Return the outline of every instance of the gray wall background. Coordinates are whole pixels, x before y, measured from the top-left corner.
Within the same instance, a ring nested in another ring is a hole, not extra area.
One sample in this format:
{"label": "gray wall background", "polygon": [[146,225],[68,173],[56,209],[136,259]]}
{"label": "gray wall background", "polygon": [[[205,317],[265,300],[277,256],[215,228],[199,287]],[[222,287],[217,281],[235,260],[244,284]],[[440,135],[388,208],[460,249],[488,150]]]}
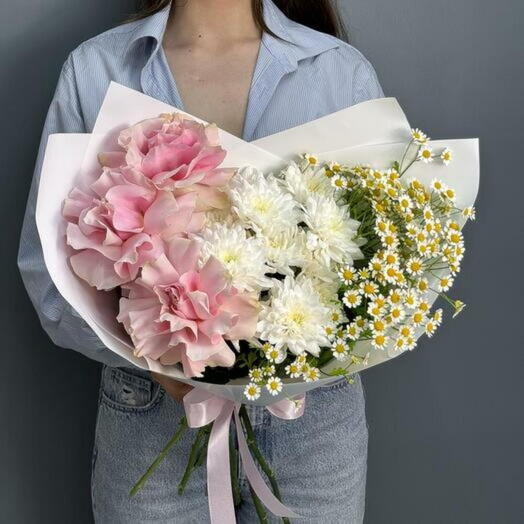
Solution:
{"label": "gray wall background", "polygon": [[[446,323],[436,337],[411,354],[365,373],[370,447],[366,522],[371,524],[516,523],[524,522],[523,395],[524,347],[522,329],[522,197],[523,191],[522,140],[524,69],[523,0],[365,0],[341,0],[354,42],[374,64],[387,94],[398,97],[413,124],[427,130],[433,138],[481,137],[482,171],[478,221],[468,227],[465,235],[469,248],[462,273],[456,284],[456,293],[468,303],[468,309],[456,321]],[[131,0],[72,2],[65,0],[0,0],[0,42],[2,125],[2,228],[0,414],[0,523],[90,523],[89,470],[97,400],[98,366],[73,352],[55,348],[42,331],[23,288],[15,264],[19,232],[43,120],[63,61],[73,46],[117,23],[132,7]]]}

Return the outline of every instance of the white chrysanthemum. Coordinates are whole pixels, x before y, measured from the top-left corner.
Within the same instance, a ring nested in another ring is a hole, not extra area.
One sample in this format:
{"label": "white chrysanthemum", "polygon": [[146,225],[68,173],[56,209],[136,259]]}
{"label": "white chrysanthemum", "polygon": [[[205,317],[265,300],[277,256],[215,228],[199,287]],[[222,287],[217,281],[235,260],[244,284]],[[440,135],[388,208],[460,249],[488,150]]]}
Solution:
{"label": "white chrysanthemum", "polygon": [[307,246],[316,258],[328,267],[332,261],[351,264],[352,260],[363,258],[362,252],[358,247],[363,244],[363,240],[357,238],[357,232],[360,225],[358,221],[351,219],[347,208],[337,204],[333,199],[320,196],[313,196],[308,199],[304,208],[304,221],[310,229],[307,234]]}
{"label": "white chrysanthemum", "polygon": [[324,168],[316,169],[309,168],[303,171],[299,167],[295,162],[291,162],[281,173],[281,175],[284,187],[292,194],[299,203],[305,204],[309,196],[317,194],[320,195],[330,197],[334,194],[334,188],[331,183],[330,179],[326,176]]}
{"label": "white chrysanthemum", "polygon": [[319,295],[323,304],[332,308],[334,304],[339,304],[338,294],[338,290],[340,286],[339,278],[333,267],[327,267],[316,259],[312,257],[310,253],[306,253],[305,256],[307,259],[303,265],[301,274],[308,278],[312,283],[314,288]]}
{"label": "white chrysanthemum", "polygon": [[301,267],[305,264],[306,258],[306,239],[305,232],[299,228],[295,227],[273,233],[271,229],[262,237],[266,243],[267,253],[267,263],[279,273],[292,276],[294,274],[291,267]]}
{"label": "white chrysanthemum", "polygon": [[331,345],[323,327],[330,323],[330,309],[324,306],[311,281],[304,277],[293,278],[287,277],[282,281],[275,281],[275,286],[271,289],[269,301],[262,306],[257,327],[257,335],[278,348],[286,346],[290,352],[296,355],[308,352],[316,356],[320,355],[320,347]]}
{"label": "white chrysanthemum", "polygon": [[255,291],[270,288],[273,281],[265,275],[272,270],[266,264],[266,249],[263,241],[255,237],[249,237],[245,229],[239,224],[229,225],[216,223],[200,232],[200,237],[202,241],[202,261],[207,260],[212,255],[224,265],[231,282],[238,290]]}
{"label": "white chrysanthemum", "polygon": [[258,231],[272,230],[277,231],[287,229],[296,225],[299,220],[299,211],[293,196],[286,191],[272,175],[265,176],[262,172],[250,167],[246,167],[239,170],[231,180],[228,186],[228,190],[233,210],[243,222]]}
{"label": "white chrysanthemum", "polygon": [[229,207],[225,209],[214,209],[210,210],[205,213],[205,222],[204,227],[209,227],[217,223],[222,224],[233,224],[234,218]]}

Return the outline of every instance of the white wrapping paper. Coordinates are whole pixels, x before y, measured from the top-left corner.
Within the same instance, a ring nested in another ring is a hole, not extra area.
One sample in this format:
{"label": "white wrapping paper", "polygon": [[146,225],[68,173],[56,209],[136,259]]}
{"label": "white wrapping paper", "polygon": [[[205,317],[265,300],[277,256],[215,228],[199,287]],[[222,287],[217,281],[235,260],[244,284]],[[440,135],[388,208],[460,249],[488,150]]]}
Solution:
{"label": "white wrapping paper", "polygon": [[[209,384],[185,378],[181,370],[174,366],[164,366],[148,358],[135,358],[130,339],[116,319],[118,300],[116,293],[100,292],[89,286],[74,274],[68,261],[72,249],[66,245],[65,236],[66,223],[61,214],[63,201],[74,186],[86,187],[101,173],[96,154],[102,151],[115,150],[118,131],[146,118],[151,118],[163,113],[181,111],[164,103],[113,82],[108,89],[92,134],[56,134],[49,137],[41,174],[36,213],[36,221],[43,249],[45,263],[53,281],[64,299],[80,314],[108,348],[139,368],[153,370],[237,402],[246,402],[243,392],[244,380],[230,382],[226,385]],[[252,165],[265,171],[277,169],[286,161],[303,152],[315,153],[322,160],[332,160],[347,164],[356,163],[371,163],[378,167],[389,166],[392,160],[400,159],[410,136],[410,126],[396,99],[388,98],[370,101],[337,112],[297,127],[248,143],[220,129],[220,141],[227,154],[222,167],[236,167]],[[454,152],[454,161],[446,168],[439,163],[427,164],[415,163],[408,174],[428,184],[435,176],[456,189],[458,206],[473,205],[477,194],[479,181],[478,140],[451,140],[431,143],[434,148],[449,146]],[[338,378],[329,377],[314,383],[305,383],[299,379],[286,381],[282,392],[275,398],[263,389],[261,396],[254,404],[267,405],[285,397],[291,397],[320,386],[327,385]],[[373,349],[369,343],[357,343],[356,353],[361,356],[369,355],[367,365],[352,365],[347,370],[357,372],[395,357],[401,354],[392,350],[382,351]],[[340,368],[343,363],[336,361],[324,369]]]}

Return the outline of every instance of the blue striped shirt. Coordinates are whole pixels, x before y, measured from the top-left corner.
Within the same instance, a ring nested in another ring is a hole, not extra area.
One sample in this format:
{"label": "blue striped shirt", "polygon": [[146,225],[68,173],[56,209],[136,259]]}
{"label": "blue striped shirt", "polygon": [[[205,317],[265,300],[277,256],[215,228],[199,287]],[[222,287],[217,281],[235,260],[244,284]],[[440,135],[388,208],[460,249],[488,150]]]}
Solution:
{"label": "blue striped shirt", "polygon": [[[105,93],[111,80],[127,86],[182,109],[183,105],[161,44],[169,12],[168,6],[154,16],[111,29],[83,43],[70,53],[63,66],[45,123],[21,235],[18,263],[27,290],[44,328],[56,345],[76,350],[91,358],[115,366],[127,365],[122,359],[108,350],[87,325],[59,294],[46,270],[35,222],[35,208],[39,175],[48,135],[52,133],[84,133],[92,130]],[[369,99],[383,97],[382,91],[372,66],[355,48],[336,38],[292,22],[269,0],[264,0],[264,18],[267,25],[280,39],[264,32],[251,84],[243,134],[243,138],[249,141],[281,131]]]}

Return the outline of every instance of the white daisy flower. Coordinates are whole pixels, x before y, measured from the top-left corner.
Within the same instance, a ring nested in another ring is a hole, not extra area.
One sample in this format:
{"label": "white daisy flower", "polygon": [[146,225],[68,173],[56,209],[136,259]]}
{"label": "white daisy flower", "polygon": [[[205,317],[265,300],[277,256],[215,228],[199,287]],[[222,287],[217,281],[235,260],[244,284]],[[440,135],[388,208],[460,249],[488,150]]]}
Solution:
{"label": "white daisy flower", "polygon": [[396,305],[392,307],[391,308],[389,314],[391,318],[393,323],[397,323],[402,321],[405,317],[405,311],[401,305]]}
{"label": "white daisy flower", "polygon": [[390,291],[387,298],[387,301],[391,306],[400,305],[402,302],[404,294],[398,289],[393,288]]}
{"label": "white daisy flower", "polygon": [[302,160],[303,159],[309,164],[313,166],[319,165],[318,164],[318,158],[315,154],[309,153],[303,153],[301,156]]}
{"label": "white daisy flower", "polygon": [[426,319],[426,313],[420,310],[417,310],[412,314],[411,319],[413,325],[418,326],[422,325]]}
{"label": "white daisy flower", "polygon": [[286,356],[286,351],[282,348],[277,348],[267,343],[263,348],[266,359],[275,364],[279,364],[285,360]]}
{"label": "white daisy flower", "polygon": [[332,176],[330,180],[331,184],[335,189],[335,190],[339,190],[346,189],[347,186],[345,177],[341,176],[343,175],[335,174],[337,175]]}
{"label": "white daisy flower", "polygon": [[382,333],[386,330],[387,326],[387,322],[383,319],[379,318],[375,318],[375,319],[371,321],[370,326],[372,330],[373,333]]}
{"label": "white daisy flower", "polygon": [[324,326],[324,330],[325,334],[330,340],[334,338],[336,336],[337,332],[337,328],[335,324],[331,322]]}
{"label": "white daisy flower", "polygon": [[303,352],[303,353],[297,355],[295,361],[297,363],[300,365],[304,365],[306,362],[307,357],[307,353]]}
{"label": "white daisy flower", "polygon": [[394,344],[394,349],[397,351],[404,351],[408,348],[407,347],[406,339],[402,337],[399,337],[395,339]]}
{"label": "white daisy flower", "polygon": [[219,260],[225,267],[230,281],[238,290],[247,291],[257,291],[270,288],[273,281],[265,275],[272,270],[266,265],[267,253],[263,241],[255,237],[249,237],[245,229],[239,224],[226,225],[216,223],[202,231],[196,238],[202,241],[201,259],[204,263],[211,255]]}
{"label": "white daisy flower", "polygon": [[362,329],[358,326],[356,322],[352,322],[346,326],[346,333],[348,337],[352,340],[357,340],[360,336]]}
{"label": "white daisy flower", "polygon": [[337,307],[332,308],[331,311],[331,321],[335,324],[337,325],[347,321],[347,318],[341,306],[338,303]]}
{"label": "white daisy flower", "polygon": [[273,365],[267,365],[262,368],[262,369],[265,376],[271,376],[275,374],[276,370],[275,366]]}
{"label": "white daisy flower", "polygon": [[449,187],[446,187],[441,193],[443,197],[444,197],[450,201],[453,202],[456,200],[456,193],[454,189]]}
{"label": "white daisy flower", "polygon": [[371,342],[371,343],[376,349],[385,350],[389,342],[389,337],[387,336],[383,333],[377,332],[377,333],[373,335]]}
{"label": "white daisy flower", "polygon": [[302,375],[301,370],[301,364],[295,361],[290,364],[286,366],[285,370],[287,375],[288,375],[292,378],[297,378]]}
{"label": "white daisy flower", "polygon": [[443,311],[440,307],[439,309],[435,310],[433,314],[433,319],[437,326],[440,326],[443,316]]}
{"label": "white daisy flower", "polygon": [[375,318],[381,317],[384,313],[387,302],[383,295],[380,294],[370,301],[368,305],[368,311],[367,309],[368,314]]}
{"label": "white daisy flower", "polygon": [[420,276],[423,272],[424,267],[422,259],[418,257],[412,257],[406,261],[406,269],[409,274],[415,276]]}
{"label": "white daisy flower", "polygon": [[437,324],[436,323],[433,319],[430,319],[426,322],[425,327],[425,332],[428,337],[432,337],[435,332],[437,328]]}
{"label": "white daisy flower", "polygon": [[320,371],[318,368],[314,367],[309,367],[309,368],[303,375],[305,382],[313,382],[317,381],[320,377]]}
{"label": "white daisy flower", "polygon": [[366,297],[370,298],[374,298],[377,294],[379,290],[378,286],[375,282],[368,280],[365,281],[361,282],[359,287],[362,294]]}
{"label": "white daisy flower", "polygon": [[448,291],[451,287],[453,283],[453,278],[450,276],[444,276],[440,278],[439,282],[438,289],[440,292],[444,292]]}
{"label": "white daisy flower", "polygon": [[343,283],[347,285],[351,284],[357,277],[357,271],[352,267],[348,265],[345,265],[339,269],[338,274]]}
{"label": "white daisy flower", "polygon": [[349,347],[347,343],[341,338],[337,338],[334,342],[331,347],[333,355],[337,360],[342,360],[346,359],[349,351]]}
{"label": "white daisy flower", "polygon": [[401,211],[405,213],[409,211],[413,206],[413,202],[412,201],[408,196],[404,195],[405,196],[401,196],[398,200],[398,205]]}
{"label": "white daisy flower", "polygon": [[264,371],[260,368],[254,368],[249,371],[249,376],[252,381],[256,383],[262,381],[264,376]]}
{"label": "white daisy flower", "polygon": [[345,292],[343,296],[343,303],[349,308],[355,308],[360,305],[362,301],[362,297],[359,291],[351,289]]}
{"label": "white daisy flower", "polygon": [[462,216],[467,219],[471,220],[475,220],[476,216],[476,212],[474,207],[470,206],[465,208],[464,208],[462,212]]}
{"label": "white daisy flower", "polygon": [[419,299],[418,295],[417,294],[414,290],[409,290],[406,294],[404,298],[404,303],[407,307],[411,309],[415,309],[418,307]]}
{"label": "white daisy flower", "polygon": [[416,283],[416,288],[420,293],[424,293],[428,291],[429,289],[429,281],[425,278],[420,278]]}
{"label": "white daisy flower", "polygon": [[408,337],[406,340],[406,349],[409,350],[413,350],[416,346],[416,339],[413,337]]}
{"label": "white daisy flower", "polygon": [[409,338],[414,336],[414,330],[412,326],[405,324],[400,327],[399,328],[399,335],[405,340],[409,339]]}
{"label": "white daisy flower", "polygon": [[245,386],[244,393],[244,394],[248,400],[252,401],[257,400],[260,396],[260,386],[252,382]]}
{"label": "white daisy flower", "polygon": [[445,166],[449,165],[453,159],[453,154],[451,149],[447,148],[446,147],[442,153],[441,153],[440,157],[442,161]]}
{"label": "white daisy flower", "polygon": [[414,142],[420,145],[426,144],[429,140],[429,137],[423,132],[420,129],[416,128],[417,129],[412,129],[411,132],[412,138]]}
{"label": "white daisy flower", "polygon": [[267,381],[266,388],[272,396],[275,396],[279,394],[282,390],[282,382],[280,378],[276,377],[272,377]]}
{"label": "white daisy flower", "polygon": [[338,205],[333,199],[317,195],[309,197],[304,208],[304,221],[310,229],[307,233],[307,246],[316,258],[328,267],[332,260],[339,263],[347,263],[364,257],[359,247],[364,241],[356,236],[361,222],[351,219],[347,207]]}
{"label": "white daisy flower", "polygon": [[420,149],[418,153],[417,159],[425,163],[431,163],[433,160],[433,151],[431,147],[427,145],[423,145]]}
{"label": "white daisy flower", "polygon": [[431,181],[430,188],[433,190],[440,193],[442,191],[446,188],[445,184],[440,180],[438,179],[434,179]]}
{"label": "white daisy flower", "polygon": [[257,333],[260,338],[268,341],[276,347],[281,348],[285,346],[295,355],[308,352],[316,356],[320,354],[320,347],[329,345],[329,340],[323,328],[330,323],[330,309],[322,304],[321,300],[310,279],[300,276],[297,278],[287,277],[282,281],[276,280],[274,286],[270,292],[269,301],[262,304],[257,327]]}

